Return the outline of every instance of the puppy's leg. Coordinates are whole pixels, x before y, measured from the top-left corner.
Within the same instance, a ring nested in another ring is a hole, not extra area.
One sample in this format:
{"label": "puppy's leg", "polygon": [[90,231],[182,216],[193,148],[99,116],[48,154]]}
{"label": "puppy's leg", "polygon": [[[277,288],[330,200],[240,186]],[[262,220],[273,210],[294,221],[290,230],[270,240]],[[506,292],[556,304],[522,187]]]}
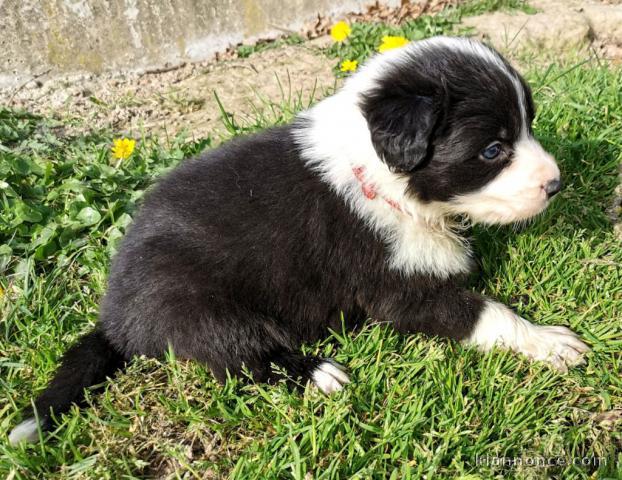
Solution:
{"label": "puppy's leg", "polygon": [[[193,359],[207,364],[217,379],[223,383],[229,375],[239,376],[245,369],[249,372],[255,382],[273,383],[285,379],[288,385],[293,388],[305,385],[309,380],[327,395],[342,389],[349,380],[344,368],[333,360],[314,356],[308,356],[296,351],[298,344],[295,336],[271,317],[252,312],[240,312],[231,307],[226,315],[222,310],[219,315],[203,314],[205,333],[198,335],[187,332],[168,340],[180,356]],[[205,341],[196,341],[200,336]]]}
{"label": "puppy's leg", "polygon": [[[172,347],[178,357],[196,360],[207,365],[218,381],[225,382],[229,375],[240,376],[245,370],[251,373],[255,382],[274,382],[284,378],[290,386],[305,385],[309,380],[325,393],[329,394],[341,389],[349,380],[343,368],[333,360],[312,356],[306,356],[296,350],[299,345],[297,334],[289,330],[286,325],[267,315],[245,309],[235,304],[219,305],[216,311],[201,309],[202,305],[192,303],[190,298],[184,305],[185,309],[176,309],[167,319],[166,330],[158,336],[166,338],[168,346]],[[201,322],[189,322],[195,318],[200,318]]]}
{"label": "puppy's leg", "polygon": [[532,359],[549,362],[559,370],[566,371],[567,367],[583,363],[582,355],[590,349],[568,328],[560,326],[545,326],[535,325],[522,318],[500,303],[484,298],[472,292],[457,288],[450,288],[425,297],[413,298],[405,294],[383,312],[383,318],[393,320],[396,329],[402,332],[419,332],[453,338],[461,341],[465,344],[475,346],[483,351],[488,351],[495,346],[504,347],[523,354]]}
{"label": "puppy's leg", "polygon": [[282,351],[267,358],[258,364],[251,365],[250,369],[255,380],[265,382],[273,382],[285,378],[291,387],[304,386],[309,380],[325,394],[330,394],[342,389],[344,385],[350,382],[349,377],[345,372],[345,368],[332,359],[313,356],[306,356],[300,353],[288,351]]}

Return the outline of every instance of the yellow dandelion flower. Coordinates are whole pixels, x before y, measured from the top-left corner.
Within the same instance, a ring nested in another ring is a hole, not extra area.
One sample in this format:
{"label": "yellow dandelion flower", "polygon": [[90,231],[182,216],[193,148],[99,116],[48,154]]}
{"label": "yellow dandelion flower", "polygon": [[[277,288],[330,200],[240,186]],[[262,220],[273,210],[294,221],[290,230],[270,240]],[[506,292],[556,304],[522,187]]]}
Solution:
{"label": "yellow dandelion flower", "polygon": [[339,21],[331,27],[330,34],[332,39],[336,42],[343,42],[351,33],[351,27],[344,21]]}
{"label": "yellow dandelion flower", "polygon": [[0,288],[0,299],[2,299],[3,295],[4,297],[5,292],[3,288],[2,287],[1,285]]}
{"label": "yellow dandelion flower", "polygon": [[378,49],[379,52],[383,52],[397,48],[401,47],[409,43],[408,39],[402,36],[385,36],[382,38],[382,42]]}
{"label": "yellow dandelion flower", "polygon": [[356,60],[345,60],[341,63],[340,70],[342,72],[352,72],[356,70],[358,65],[358,61]]}
{"label": "yellow dandelion flower", "polygon": [[134,139],[122,138],[120,139],[114,139],[113,142],[112,153],[114,158],[119,159],[127,159],[133,152],[135,148],[136,141]]}

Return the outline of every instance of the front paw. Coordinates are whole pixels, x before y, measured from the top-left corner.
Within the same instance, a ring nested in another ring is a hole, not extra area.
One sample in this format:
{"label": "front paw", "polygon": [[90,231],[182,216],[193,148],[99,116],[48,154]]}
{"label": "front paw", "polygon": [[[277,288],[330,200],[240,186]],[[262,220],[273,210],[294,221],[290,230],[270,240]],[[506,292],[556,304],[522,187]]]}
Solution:
{"label": "front paw", "polygon": [[542,326],[529,324],[528,332],[517,346],[516,350],[521,353],[534,360],[543,361],[549,363],[559,371],[566,372],[569,367],[585,363],[583,355],[591,350],[574,332],[567,328],[562,326]]}
{"label": "front paw", "polygon": [[560,371],[566,372],[568,367],[584,363],[583,355],[591,349],[574,333],[564,326],[545,326],[535,325],[517,315],[504,305],[495,302],[487,301],[471,334],[464,342],[468,345],[473,345],[484,351],[488,351],[496,345],[521,353],[534,360],[547,362]]}

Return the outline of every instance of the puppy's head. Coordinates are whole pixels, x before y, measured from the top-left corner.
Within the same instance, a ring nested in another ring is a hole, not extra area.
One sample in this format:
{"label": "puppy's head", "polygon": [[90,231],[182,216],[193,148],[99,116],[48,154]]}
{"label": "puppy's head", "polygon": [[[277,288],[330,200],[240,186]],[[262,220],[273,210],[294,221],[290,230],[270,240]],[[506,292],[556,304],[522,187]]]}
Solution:
{"label": "puppy's head", "polygon": [[378,57],[370,62],[359,75],[372,81],[360,89],[360,107],[367,122],[375,151],[394,173],[408,177],[409,193],[421,201],[438,203],[451,213],[468,215],[474,222],[493,224],[509,223],[529,218],[541,212],[561,186],[560,173],[555,161],[534,138],[531,126],[534,115],[534,108],[529,87],[516,71],[495,51],[479,43],[465,39],[436,37]]}

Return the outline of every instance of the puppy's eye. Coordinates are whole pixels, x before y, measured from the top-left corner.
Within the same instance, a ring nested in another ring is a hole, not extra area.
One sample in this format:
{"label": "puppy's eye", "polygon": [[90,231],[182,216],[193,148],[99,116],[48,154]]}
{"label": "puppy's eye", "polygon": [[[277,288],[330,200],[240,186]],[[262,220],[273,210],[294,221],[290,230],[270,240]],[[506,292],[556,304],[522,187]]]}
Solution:
{"label": "puppy's eye", "polygon": [[484,158],[488,160],[493,160],[499,156],[502,151],[502,147],[500,143],[499,142],[495,142],[484,149],[481,153]]}

